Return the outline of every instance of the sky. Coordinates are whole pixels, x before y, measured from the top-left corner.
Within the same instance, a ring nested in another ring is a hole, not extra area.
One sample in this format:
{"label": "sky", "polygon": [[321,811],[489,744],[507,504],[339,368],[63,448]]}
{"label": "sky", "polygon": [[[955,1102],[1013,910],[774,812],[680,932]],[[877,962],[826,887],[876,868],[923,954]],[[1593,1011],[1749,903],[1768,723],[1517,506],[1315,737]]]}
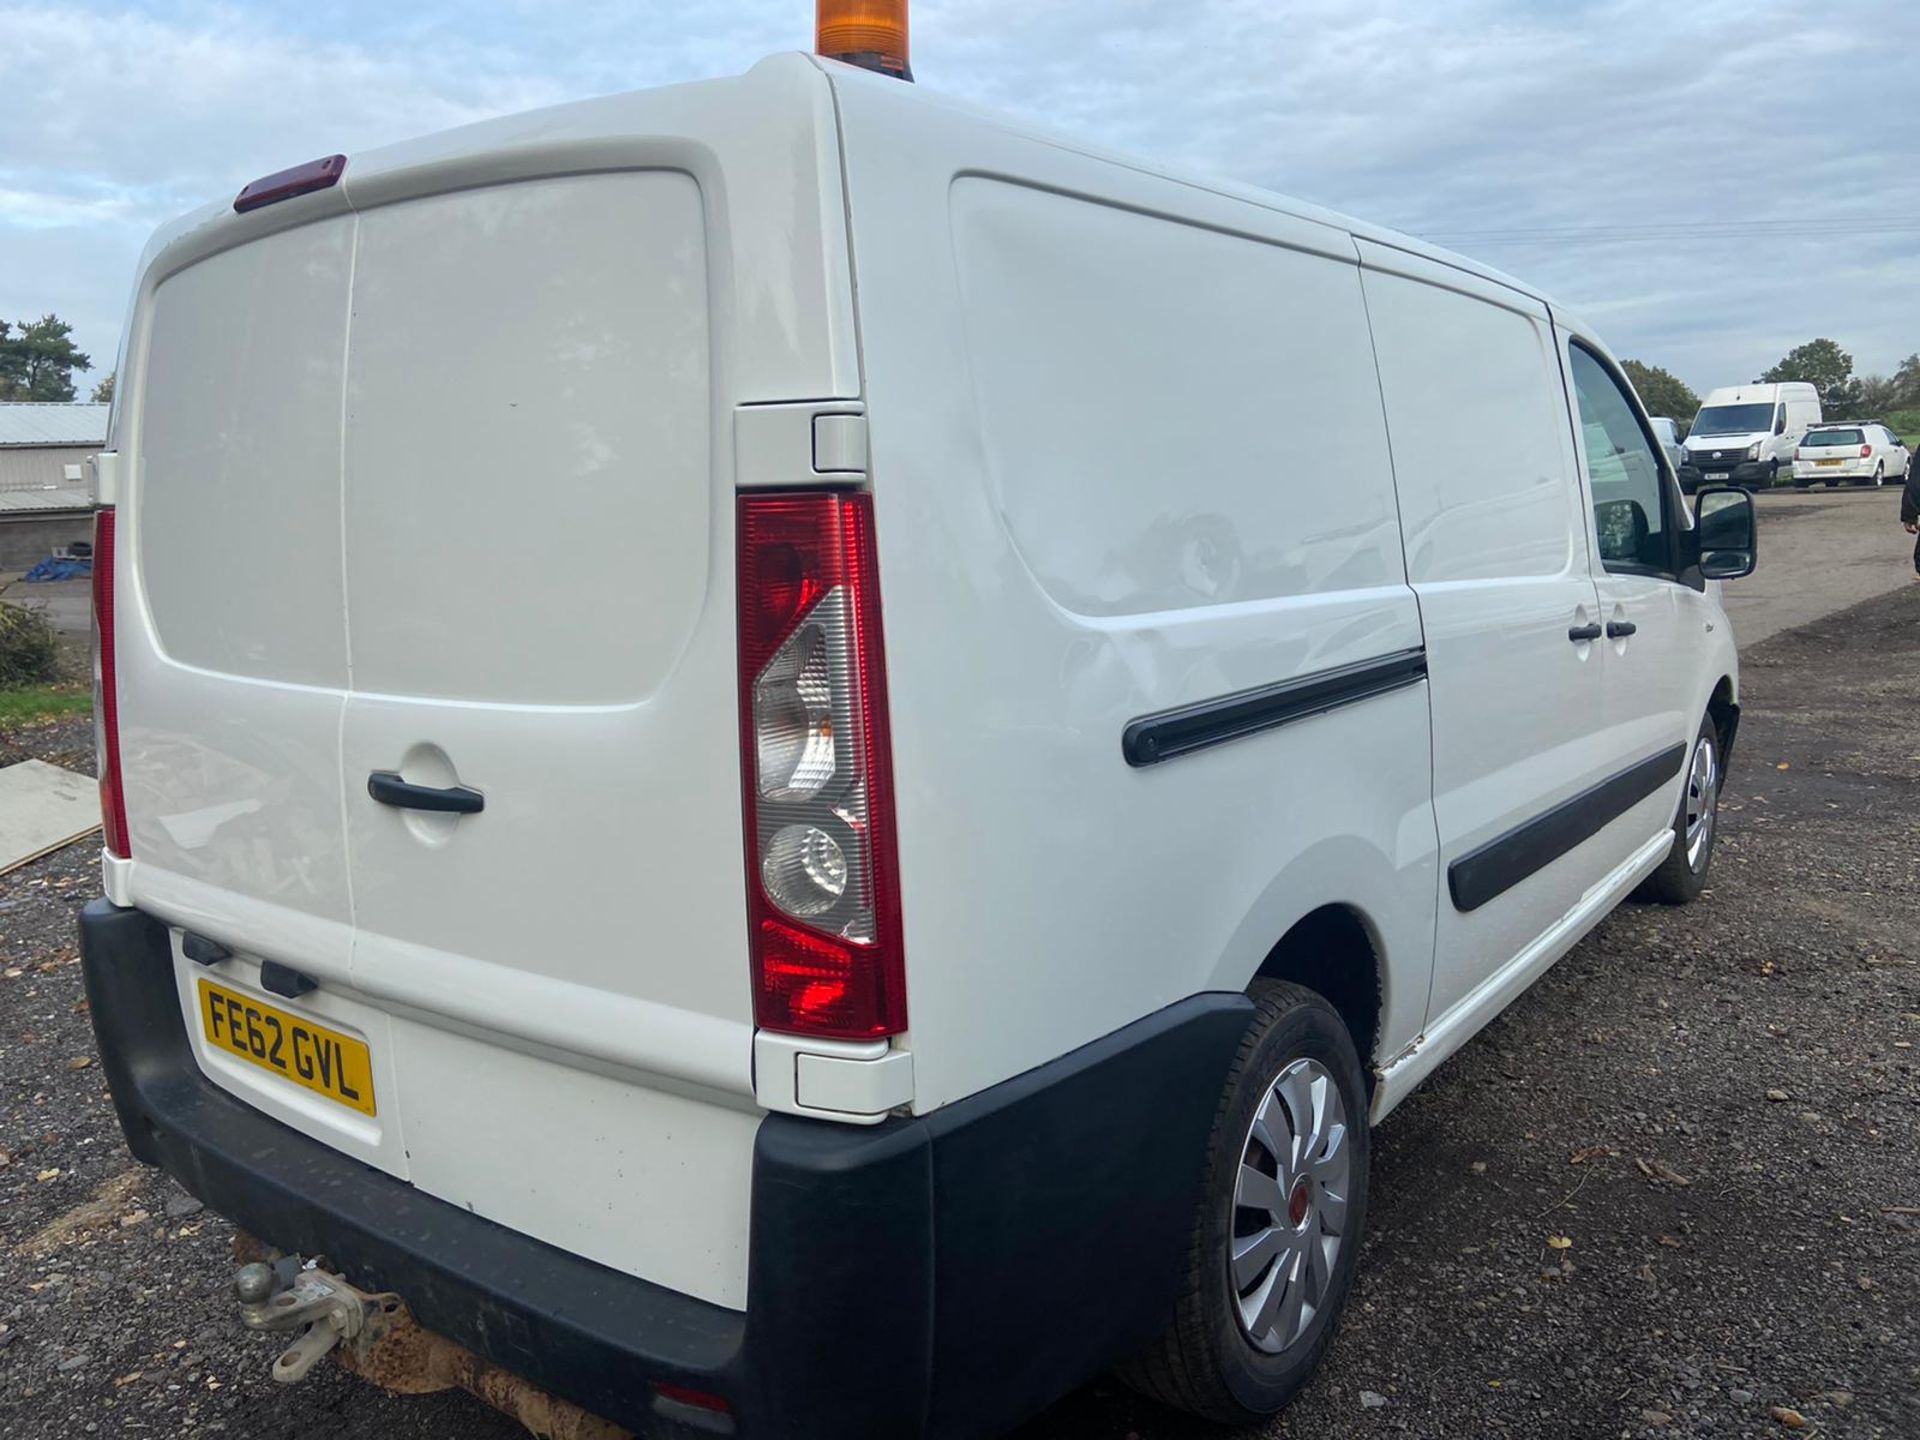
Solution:
{"label": "sky", "polygon": [[[1035,0],[915,0],[912,61],[918,84],[995,107],[1063,134],[1188,170],[1244,181],[1421,235],[1516,274],[1581,312],[1619,355],[1667,367],[1699,390],[1751,380],[1798,342],[1827,335],[1853,354],[1857,373],[1886,373],[1920,347],[1920,4],[1912,0]],[[811,47],[813,12],[808,0],[508,0],[108,5],[0,2],[0,317],[63,316],[102,377],[113,365],[136,257],[156,224],[286,165],[563,100],[741,71],[769,52]]]}

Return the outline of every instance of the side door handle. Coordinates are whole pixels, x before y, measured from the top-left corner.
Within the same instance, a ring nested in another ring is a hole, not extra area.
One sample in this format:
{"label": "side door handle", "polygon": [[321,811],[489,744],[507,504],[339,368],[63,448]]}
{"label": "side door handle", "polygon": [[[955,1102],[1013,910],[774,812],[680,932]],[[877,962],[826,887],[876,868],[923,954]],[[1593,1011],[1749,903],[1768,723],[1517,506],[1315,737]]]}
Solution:
{"label": "side door handle", "polygon": [[1600,638],[1604,632],[1602,626],[1595,623],[1571,627],[1567,633],[1569,641],[1576,643],[1586,643]]}
{"label": "side door handle", "polygon": [[407,782],[395,771],[374,771],[368,777],[367,790],[373,800],[389,806],[437,813],[472,814],[484,810],[484,796],[479,792],[463,786],[440,788]]}
{"label": "side door handle", "polygon": [[1605,631],[1606,636],[1611,639],[1622,639],[1637,633],[1637,627],[1632,621],[1610,621],[1606,624]]}

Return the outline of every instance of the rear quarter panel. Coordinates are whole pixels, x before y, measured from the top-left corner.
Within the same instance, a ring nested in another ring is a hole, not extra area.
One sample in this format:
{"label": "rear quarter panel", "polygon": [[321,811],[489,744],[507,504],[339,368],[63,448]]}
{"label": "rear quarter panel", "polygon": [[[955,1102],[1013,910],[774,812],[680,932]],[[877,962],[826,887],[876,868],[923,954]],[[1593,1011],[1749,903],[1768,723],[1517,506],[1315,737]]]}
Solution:
{"label": "rear quarter panel", "polygon": [[1241,990],[1291,923],[1322,903],[1359,910],[1384,954],[1383,1046],[1410,1040],[1424,1016],[1436,881],[1425,698],[1420,686],[1145,769],[1127,766],[1120,745],[1126,723],[1145,714],[1419,646],[1352,241],[1345,232],[985,125],[936,103],[897,104],[881,82],[838,76],[868,398],[895,755],[916,1109],[926,1110],[1019,1073],[1198,990]]}

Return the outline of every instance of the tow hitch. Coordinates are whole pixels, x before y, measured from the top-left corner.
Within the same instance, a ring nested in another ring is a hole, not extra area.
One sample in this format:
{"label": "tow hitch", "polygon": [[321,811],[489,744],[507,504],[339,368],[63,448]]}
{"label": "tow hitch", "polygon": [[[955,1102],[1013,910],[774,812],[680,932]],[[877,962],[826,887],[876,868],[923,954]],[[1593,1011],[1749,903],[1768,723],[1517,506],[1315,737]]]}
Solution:
{"label": "tow hitch", "polygon": [[271,1372],[275,1382],[292,1384],[304,1378],[316,1363],[343,1340],[352,1341],[367,1335],[375,1318],[399,1310],[397,1296],[364,1294],[341,1278],[302,1261],[299,1256],[283,1256],[271,1262],[260,1260],[244,1265],[235,1276],[234,1289],[243,1323],[251,1329],[272,1332],[300,1331],[298,1338],[275,1358]]}
{"label": "tow hitch", "polygon": [[423,1394],[457,1387],[516,1420],[541,1440],[633,1440],[630,1432],[545,1391],[417,1324],[397,1294],[363,1292],[316,1260],[274,1253],[245,1235],[235,1237],[235,1256],[245,1261],[233,1279],[242,1322],[254,1330],[298,1335],[272,1362],[272,1379],[289,1385],[302,1379],[331,1351],[345,1369],[394,1394]]}

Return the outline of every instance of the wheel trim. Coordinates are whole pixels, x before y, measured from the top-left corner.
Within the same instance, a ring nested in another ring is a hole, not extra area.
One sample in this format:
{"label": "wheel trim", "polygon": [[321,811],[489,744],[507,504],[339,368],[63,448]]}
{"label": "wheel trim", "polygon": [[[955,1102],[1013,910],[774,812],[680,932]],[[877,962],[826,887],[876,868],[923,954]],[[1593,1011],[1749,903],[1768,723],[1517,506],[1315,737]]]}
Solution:
{"label": "wheel trim", "polygon": [[[1283,1067],[1258,1107],[1244,1139],[1235,1183],[1228,1272],[1238,1321],[1250,1344],[1275,1355],[1298,1343],[1330,1300],[1332,1277],[1345,1240],[1351,1170],[1351,1144],[1342,1095],[1330,1071],[1316,1060],[1302,1057]],[[1299,1224],[1292,1219],[1304,1188],[1306,1206]]]}
{"label": "wheel trim", "polygon": [[1716,820],[1719,777],[1715,748],[1710,737],[1700,736],[1696,742],[1688,772],[1685,808],[1684,844],[1689,867],[1697,874],[1704,867]]}

